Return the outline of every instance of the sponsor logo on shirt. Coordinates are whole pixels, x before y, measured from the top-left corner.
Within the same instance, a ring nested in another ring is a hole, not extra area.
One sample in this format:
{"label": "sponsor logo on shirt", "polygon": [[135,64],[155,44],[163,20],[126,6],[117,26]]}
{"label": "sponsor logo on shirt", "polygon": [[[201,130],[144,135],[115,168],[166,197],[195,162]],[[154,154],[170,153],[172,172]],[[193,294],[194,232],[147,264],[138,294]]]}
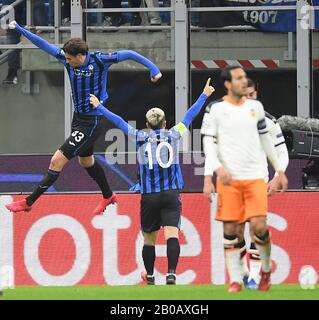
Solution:
{"label": "sponsor logo on shirt", "polygon": [[[89,70],[75,69],[74,70],[75,75],[78,76],[85,77],[89,77],[93,74],[93,70],[92,68],[91,70],[89,65]],[[93,69],[93,66],[92,67]]]}

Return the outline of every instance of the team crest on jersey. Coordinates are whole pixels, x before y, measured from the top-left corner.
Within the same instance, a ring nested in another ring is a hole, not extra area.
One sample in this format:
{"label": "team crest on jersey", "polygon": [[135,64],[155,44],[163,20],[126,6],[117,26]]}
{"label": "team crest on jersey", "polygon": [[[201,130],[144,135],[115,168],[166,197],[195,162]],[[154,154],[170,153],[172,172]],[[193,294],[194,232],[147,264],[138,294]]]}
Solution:
{"label": "team crest on jersey", "polygon": [[253,116],[251,117],[256,117],[256,113],[255,109],[250,109],[250,114]]}
{"label": "team crest on jersey", "polygon": [[94,68],[92,64],[91,63],[88,67],[89,70],[92,71],[93,71]]}

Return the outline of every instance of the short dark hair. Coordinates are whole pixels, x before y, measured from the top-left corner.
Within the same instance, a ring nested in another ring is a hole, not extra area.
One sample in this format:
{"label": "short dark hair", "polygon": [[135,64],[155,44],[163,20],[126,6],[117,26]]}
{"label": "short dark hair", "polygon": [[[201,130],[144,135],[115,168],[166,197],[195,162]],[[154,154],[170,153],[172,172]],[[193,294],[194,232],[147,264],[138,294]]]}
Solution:
{"label": "short dark hair", "polygon": [[247,87],[249,88],[253,87],[256,91],[256,85],[255,81],[254,81],[250,78],[246,79],[248,80],[248,84]]}
{"label": "short dark hair", "polygon": [[158,130],[163,129],[165,120],[166,120],[164,115],[164,118],[155,126],[154,126],[151,124],[146,120],[146,121],[148,125],[151,130]]}
{"label": "short dark hair", "polygon": [[223,83],[226,81],[227,81],[231,82],[232,78],[231,70],[232,72],[232,70],[241,69],[243,70],[243,68],[239,66],[229,66],[225,68],[224,68],[221,73],[221,79]]}
{"label": "short dark hair", "polygon": [[75,56],[78,54],[86,55],[87,54],[89,49],[88,45],[83,39],[79,38],[72,38],[66,42],[63,47],[63,51],[68,54]]}

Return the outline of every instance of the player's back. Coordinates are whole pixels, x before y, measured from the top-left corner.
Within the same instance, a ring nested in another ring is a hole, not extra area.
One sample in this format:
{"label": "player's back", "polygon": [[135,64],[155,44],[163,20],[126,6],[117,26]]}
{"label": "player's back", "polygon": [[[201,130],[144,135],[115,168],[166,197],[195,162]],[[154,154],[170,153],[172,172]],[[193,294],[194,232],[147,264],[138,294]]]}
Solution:
{"label": "player's back", "polygon": [[155,193],[170,190],[177,190],[182,189],[184,185],[181,170],[179,163],[179,141],[181,137],[180,133],[174,128],[169,130],[165,129],[157,130],[147,130],[139,131],[137,142],[137,149],[139,169],[138,175],[139,177],[139,182],[142,194],[147,193]]}

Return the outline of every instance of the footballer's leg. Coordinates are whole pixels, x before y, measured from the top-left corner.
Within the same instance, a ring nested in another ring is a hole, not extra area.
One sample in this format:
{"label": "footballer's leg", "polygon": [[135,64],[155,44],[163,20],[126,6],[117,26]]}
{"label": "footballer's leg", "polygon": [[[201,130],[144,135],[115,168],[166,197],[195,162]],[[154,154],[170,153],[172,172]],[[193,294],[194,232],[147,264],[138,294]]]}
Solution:
{"label": "footballer's leg", "polygon": [[166,284],[171,285],[177,284],[176,283],[176,271],[180,254],[179,232],[179,230],[177,227],[169,226],[165,226],[164,229],[164,233],[167,244],[167,252],[168,270],[166,276]]}
{"label": "footballer's leg", "polygon": [[102,191],[103,197],[95,209],[94,208],[93,214],[99,214],[103,213],[107,206],[112,203],[116,203],[117,201],[116,195],[112,192],[107,181],[104,171],[100,164],[96,161],[93,155],[93,147],[85,154],[84,152],[78,157],[80,165],[86,170],[89,175],[98,185]]}
{"label": "footballer's leg", "polygon": [[56,180],[58,179],[59,175],[63,168],[69,160],[60,150],[57,150],[51,159],[49,168],[47,172],[42,180],[38,185],[31,195],[24,199],[19,201],[14,202],[5,206],[12,212],[19,212],[24,211],[28,212],[31,211],[33,203],[46,191],[47,191],[49,187],[53,185]]}
{"label": "footballer's leg", "polygon": [[248,249],[249,265],[250,275],[249,279],[248,286],[251,289],[258,289],[258,285],[260,281],[261,263],[259,252],[254,241],[254,234],[251,230],[250,234],[251,240],[250,248]]}
{"label": "footballer's leg", "polygon": [[244,236],[245,227],[245,223],[239,223],[237,229],[238,244],[240,251],[240,265],[242,276],[243,282],[245,286],[246,287],[247,287],[249,276],[249,271],[247,259],[247,255],[246,244]]}
{"label": "footballer's leg", "polygon": [[224,240],[223,238],[226,268],[228,272],[231,284],[228,292],[237,292],[241,290],[242,280],[242,276],[240,260],[240,243],[237,234],[239,221],[243,220],[244,206],[242,194],[242,182],[238,180],[231,183],[231,185],[224,185],[218,178],[217,182],[218,202],[218,207],[216,215],[216,220],[224,222],[223,223]]}
{"label": "footballer's leg", "polygon": [[271,245],[270,234],[267,225],[267,214],[268,208],[267,185],[263,179],[258,179],[256,180],[246,181],[244,188],[244,196],[246,205],[245,212],[245,219],[250,221],[251,230],[253,234],[253,238],[261,258],[262,264],[261,279],[259,283],[258,289],[264,291],[269,290],[271,286],[270,282],[271,268]]}
{"label": "footballer's leg", "polygon": [[262,291],[266,291],[270,289],[271,283],[270,285],[271,265],[271,244],[270,233],[267,227],[266,221],[266,217],[259,216],[261,217],[252,217],[250,221],[251,223],[251,227],[254,233],[254,241],[259,252],[262,264],[261,269],[261,278],[258,289]]}
{"label": "footballer's leg", "polygon": [[142,255],[146,272],[144,270],[141,275],[143,280],[149,285],[155,284],[154,270],[155,258],[156,260],[155,246],[157,235],[161,227],[160,212],[160,193],[151,193],[149,194],[142,194],[141,199],[140,213],[141,225],[141,229],[143,233],[144,239],[144,245],[142,251]]}
{"label": "footballer's leg", "polygon": [[142,256],[145,268],[146,271],[142,272],[141,276],[144,281],[149,285],[155,285],[154,266],[156,257],[155,248],[156,241],[158,233],[158,231],[154,231],[149,233],[143,232],[144,241],[144,245],[142,251]]}
{"label": "footballer's leg", "polygon": [[[30,196],[25,199],[21,201],[15,202],[7,206],[8,209],[13,212],[26,211],[30,211],[32,205],[48,188],[54,184],[63,168],[67,162],[77,155],[82,151],[83,147],[89,148],[92,143],[96,137],[96,135],[91,135],[87,133],[88,129],[87,125],[83,126],[81,122],[75,116],[72,121],[72,132],[68,138],[64,142],[60,148],[56,151],[51,160],[48,172],[45,175],[43,179],[38,186]],[[94,130],[88,130],[91,132]],[[99,132],[96,130],[97,134]]]}
{"label": "footballer's leg", "polygon": [[167,264],[166,285],[176,285],[176,271],[180,254],[179,230],[181,223],[181,210],[182,212],[181,199],[180,194],[178,190],[170,190],[162,193],[161,200],[163,205],[161,212],[161,221],[164,228],[164,234],[167,246],[167,258],[168,266]]}
{"label": "footballer's leg", "polygon": [[240,247],[237,234],[238,224],[236,221],[224,221],[223,225],[224,229],[224,249],[226,268],[228,272],[230,280],[230,286],[227,292],[237,292],[241,290],[242,279],[242,275],[240,261]]}

